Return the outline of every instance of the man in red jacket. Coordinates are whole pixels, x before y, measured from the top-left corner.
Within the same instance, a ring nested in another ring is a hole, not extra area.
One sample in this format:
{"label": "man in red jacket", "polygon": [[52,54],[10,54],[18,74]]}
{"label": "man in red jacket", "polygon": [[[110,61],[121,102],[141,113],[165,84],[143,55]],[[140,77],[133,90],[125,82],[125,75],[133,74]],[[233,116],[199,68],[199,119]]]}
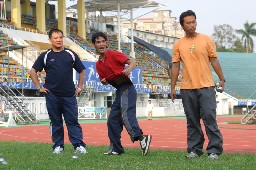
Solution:
{"label": "man in red jacket", "polygon": [[[112,105],[110,114],[107,122],[108,126],[108,134],[110,142],[109,152],[103,154],[106,155],[119,155],[124,153],[124,149],[121,144],[120,137],[121,139],[121,133],[124,125],[128,132],[131,138],[132,142],[139,140],[141,147],[143,155],[147,155],[150,144],[152,137],[151,135],[144,135],[138,124],[136,117],[136,103],[137,93],[135,88],[133,84],[128,76],[135,67],[135,62],[131,60],[125,55],[117,51],[112,51],[107,49],[107,38],[105,34],[101,32],[96,32],[92,37],[92,41],[99,55],[99,59],[96,64],[96,68],[99,75],[100,80],[103,85],[111,85],[117,89],[115,101]],[[125,64],[130,65],[126,70]]]}

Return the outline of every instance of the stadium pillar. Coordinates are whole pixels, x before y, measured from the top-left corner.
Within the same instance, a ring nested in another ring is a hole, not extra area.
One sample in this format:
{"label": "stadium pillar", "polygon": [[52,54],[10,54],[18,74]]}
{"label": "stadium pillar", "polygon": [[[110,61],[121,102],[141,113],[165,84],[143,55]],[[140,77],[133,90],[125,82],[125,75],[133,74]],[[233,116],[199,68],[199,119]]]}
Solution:
{"label": "stadium pillar", "polygon": [[102,9],[100,9],[100,19],[99,17],[100,23],[100,31],[103,32],[103,18]]}
{"label": "stadium pillar", "polygon": [[4,1],[0,1],[0,19],[2,20],[6,20],[6,12],[5,1],[3,0]]}
{"label": "stadium pillar", "polygon": [[14,26],[19,27],[21,27],[21,15],[20,0],[11,0],[11,22],[12,22]]}
{"label": "stadium pillar", "polygon": [[135,58],[134,45],[133,29],[133,9],[131,9],[130,11],[131,17],[130,15],[131,19],[131,49],[130,56],[133,58]]}
{"label": "stadium pillar", "polygon": [[77,3],[78,19],[78,37],[79,35],[82,39],[86,39],[85,28],[85,4],[84,0],[78,0]]}
{"label": "stadium pillar", "polygon": [[25,0],[24,4],[22,6],[22,12],[23,14],[27,14],[30,15],[31,14],[30,9],[30,0]]}
{"label": "stadium pillar", "polygon": [[8,2],[9,1],[5,0],[5,5],[6,13],[8,10]]}
{"label": "stadium pillar", "polygon": [[58,0],[58,28],[63,31],[63,35],[66,36],[66,0]]}
{"label": "stadium pillar", "polygon": [[121,38],[120,23],[120,4],[119,0],[118,1],[117,6],[118,16],[117,14],[118,22],[118,51],[122,52],[121,51],[121,41],[120,43]]}
{"label": "stadium pillar", "polygon": [[89,33],[90,33],[89,20],[89,12],[87,7],[86,9],[86,23],[85,28],[86,26],[86,32]]}
{"label": "stadium pillar", "polygon": [[45,17],[45,1],[43,0],[36,0],[36,13],[37,29],[38,29],[42,31],[45,31],[46,30],[45,25],[46,20]]}

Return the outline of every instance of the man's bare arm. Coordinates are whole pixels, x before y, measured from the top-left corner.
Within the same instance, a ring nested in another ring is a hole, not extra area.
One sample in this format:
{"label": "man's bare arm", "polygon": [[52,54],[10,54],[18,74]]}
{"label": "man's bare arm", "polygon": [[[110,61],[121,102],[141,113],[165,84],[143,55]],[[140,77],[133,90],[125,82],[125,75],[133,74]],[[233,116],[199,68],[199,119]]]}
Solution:
{"label": "man's bare arm", "polygon": [[40,89],[40,93],[41,92],[47,93],[46,94],[50,92],[51,91],[43,87],[41,88],[40,82],[38,76],[37,77],[37,72],[33,67],[30,72],[30,76],[34,85],[36,89]]}
{"label": "man's bare arm", "polygon": [[176,93],[175,86],[178,79],[180,67],[180,62],[174,62],[173,64],[172,62],[171,77],[171,95],[170,93],[172,101],[173,101],[173,103],[176,98]]}
{"label": "man's bare arm", "polygon": [[219,83],[218,87],[219,86],[221,86],[223,90],[221,91],[224,91],[224,86],[225,80],[220,64],[217,58],[215,57],[210,57],[210,61],[212,66],[214,70],[218,76],[220,80]]}
{"label": "man's bare arm", "polygon": [[36,89],[40,89],[40,83],[38,77],[37,72],[33,67],[30,71],[30,76],[34,85]]}
{"label": "man's bare arm", "polygon": [[134,61],[129,59],[130,60],[126,60],[124,63],[124,64],[128,64],[130,66],[128,68],[123,70],[123,74],[127,76],[129,75],[131,71],[135,68],[136,64]]}
{"label": "man's bare arm", "polygon": [[77,88],[75,92],[75,96],[76,95],[82,91],[84,81],[85,77],[85,70],[83,70],[83,71],[79,73],[78,80],[78,84]]}

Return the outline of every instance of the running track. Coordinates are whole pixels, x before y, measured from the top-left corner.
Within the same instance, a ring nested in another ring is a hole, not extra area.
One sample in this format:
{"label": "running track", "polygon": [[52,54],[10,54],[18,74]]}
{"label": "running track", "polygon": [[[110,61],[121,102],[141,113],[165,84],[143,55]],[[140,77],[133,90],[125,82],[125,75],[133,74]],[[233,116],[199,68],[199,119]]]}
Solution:
{"label": "running track", "polygon": [[[171,150],[186,150],[186,119],[164,119],[162,120],[140,120],[139,123],[145,134],[149,134],[153,135],[151,144],[150,149]],[[251,153],[256,154],[256,125],[224,124],[219,124],[220,129],[222,133],[224,141],[223,148],[224,146],[224,153]],[[0,140],[7,141],[41,142],[42,143],[52,143],[50,136],[49,130],[49,126],[28,126],[20,127],[4,128],[0,128]],[[97,146],[102,145],[109,145],[109,140],[107,134],[107,123],[86,123],[81,125],[83,129],[84,140],[87,145],[93,145]],[[132,143],[125,129],[124,129],[122,133],[122,138],[121,138],[123,146],[126,147],[139,148],[138,142]],[[221,117],[217,119],[219,123],[232,120],[240,120],[242,117]],[[65,126],[65,143],[70,143],[68,139],[67,131]],[[207,136],[205,136],[205,142],[204,149],[206,148],[208,141]]]}

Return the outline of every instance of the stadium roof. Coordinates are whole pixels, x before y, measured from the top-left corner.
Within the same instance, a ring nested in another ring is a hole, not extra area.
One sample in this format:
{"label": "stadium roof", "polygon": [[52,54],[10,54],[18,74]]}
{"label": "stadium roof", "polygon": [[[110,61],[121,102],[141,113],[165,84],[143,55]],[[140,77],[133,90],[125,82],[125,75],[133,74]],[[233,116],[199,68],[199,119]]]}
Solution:
{"label": "stadium roof", "polygon": [[[139,44],[145,47],[153,52],[158,55],[161,59],[170,64],[169,66],[170,66],[171,69],[172,62],[171,64],[172,59],[171,54],[170,54],[165,50],[161,48],[147,42],[135,36],[134,37],[134,41]],[[128,38],[131,38],[129,35]]]}
{"label": "stadium roof", "polygon": [[[221,52],[217,52],[218,56],[219,56],[218,59],[222,68],[223,73],[226,80],[225,87],[225,92],[234,97],[238,99],[248,99],[248,98],[256,89],[256,67],[254,63],[256,63],[256,53],[243,53]],[[219,79],[214,70],[212,68],[213,78],[216,83],[217,81],[218,83]],[[164,47],[164,50],[168,51],[169,54],[171,54],[173,50],[169,49],[165,49]],[[256,95],[255,95],[251,98],[256,99]]]}
{"label": "stadium roof", "polygon": [[[153,1],[143,0],[86,0],[85,3],[85,7],[89,12],[100,11],[117,11],[117,4],[119,1],[121,10],[129,10],[135,8],[143,8],[160,7],[165,5]],[[69,9],[77,9],[77,3],[76,5],[70,6]]]}
{"label": "stadium roof", "polygon": [[[126,10],[126,11],[130,10],[131,14],[131,23],[133,22],[132,9],[137,8],[147,8],[156,7],[160,8],[164,6],[166,5],[164,5],[153,1],[143,0],[85,0],[85,9],[89,12],[102,11],[100,12],[110,11],[117,12],[118,25],[120,24],[121,16],[120,18],[120,13],[122,10]],[[118,26],[118,50],[122,49],[121,48],[120,43],[121,36],[120,31],[120,26]],[[77,4],[67,8],[70,9],[77,9]],[[133,43],[133,38],[132,36],[131,45],[132,47],[134,46]],[[132,49],[131,52],[133,53],[133,47]]]}
{"label": "stadium roof", "polygon": [[[225,88],[225,92],[239,99],[243,98],[247,99],[256,89],[256,65],[255,67],[256,59],[256,54],[254,53],[240,53],[222,52],[218,52],[218,58],[222,68],[226,81],[225,86],[228,88]],[[213,75],[214,81],[218,81],[217,75]],[[254,94],[253,99],[256,99],[256,97]]]}

